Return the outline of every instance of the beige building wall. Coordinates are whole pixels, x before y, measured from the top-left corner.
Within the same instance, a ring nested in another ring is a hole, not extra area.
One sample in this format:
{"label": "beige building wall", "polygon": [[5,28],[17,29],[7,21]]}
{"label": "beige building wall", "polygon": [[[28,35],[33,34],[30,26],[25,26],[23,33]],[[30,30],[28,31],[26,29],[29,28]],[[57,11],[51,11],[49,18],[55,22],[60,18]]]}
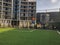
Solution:
{"label": "beige building wall", "polygon": [[30,27],[31,21],[21,21],[20,20],[19,25],[20,28],[25,27]]}

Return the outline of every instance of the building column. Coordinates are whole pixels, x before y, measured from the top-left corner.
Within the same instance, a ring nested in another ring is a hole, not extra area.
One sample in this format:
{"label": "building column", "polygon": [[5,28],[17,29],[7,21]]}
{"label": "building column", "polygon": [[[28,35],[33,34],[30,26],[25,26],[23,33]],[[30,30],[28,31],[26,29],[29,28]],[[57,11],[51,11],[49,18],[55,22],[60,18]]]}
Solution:
{"label": "building column", "polygon": [[12,27],[11,22],[13,21],[9,20],[9,23],[8,23],[10,27]]}
{"label": "building column", "polygon": [[2,1],[2,10],[1,15],[1,19],[3,19],[3,0]]}

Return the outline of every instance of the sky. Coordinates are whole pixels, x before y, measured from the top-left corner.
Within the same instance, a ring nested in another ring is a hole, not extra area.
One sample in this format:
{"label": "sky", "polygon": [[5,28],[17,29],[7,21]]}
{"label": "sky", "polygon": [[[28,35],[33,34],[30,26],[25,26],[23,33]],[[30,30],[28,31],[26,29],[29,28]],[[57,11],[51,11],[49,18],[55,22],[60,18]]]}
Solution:
{"label": "sky", "polygon": [[39,11],[38,10],[52,9],[59,8],[60,8],[60,0],[37,0],[37,8],[37,12],[41,12]]}

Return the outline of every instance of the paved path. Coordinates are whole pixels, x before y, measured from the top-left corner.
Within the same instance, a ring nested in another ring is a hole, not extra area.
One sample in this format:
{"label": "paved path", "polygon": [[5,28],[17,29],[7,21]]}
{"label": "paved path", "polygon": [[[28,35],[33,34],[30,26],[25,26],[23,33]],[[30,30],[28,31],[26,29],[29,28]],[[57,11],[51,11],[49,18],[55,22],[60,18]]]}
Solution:
{"label": "paved path", "polygon": [[60,33],[59,31],[58,31],[57,32],[59,35]]}

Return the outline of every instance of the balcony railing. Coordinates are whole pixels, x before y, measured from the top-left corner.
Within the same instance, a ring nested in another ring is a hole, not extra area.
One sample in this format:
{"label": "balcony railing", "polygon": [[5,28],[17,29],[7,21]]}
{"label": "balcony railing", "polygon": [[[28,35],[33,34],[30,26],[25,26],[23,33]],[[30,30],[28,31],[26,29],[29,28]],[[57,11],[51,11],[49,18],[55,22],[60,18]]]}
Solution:
{"label": "balcony railing", "polygon": [[5,3],[12,4],[12,2],[7,1],[9,2],[6,1],[2,1]]}

